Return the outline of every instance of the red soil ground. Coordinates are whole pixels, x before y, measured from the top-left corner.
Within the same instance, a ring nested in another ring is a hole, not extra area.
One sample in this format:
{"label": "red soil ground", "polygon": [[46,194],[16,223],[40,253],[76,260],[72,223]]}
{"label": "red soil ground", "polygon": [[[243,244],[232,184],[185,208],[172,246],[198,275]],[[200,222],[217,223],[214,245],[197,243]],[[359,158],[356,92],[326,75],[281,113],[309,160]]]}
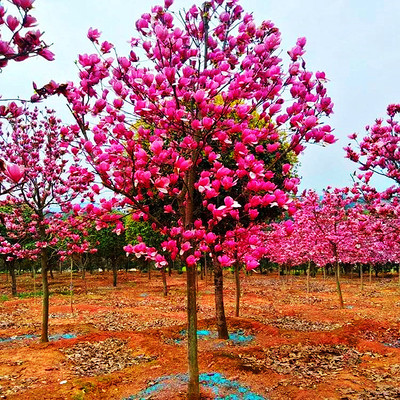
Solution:
{"label": "red soil ground", "polygon": [[[199,363],[201,372],[217,372],[248,387],[254,392],[268,399],[400,399],[400,288],[396,279],[375,279],[361,291],[357,279],[343,279],[343,291],[346,309],[339,309],[333,279],[312,278],[310,294],[305,293],[305,277],[280,278],[255,274],[241,277],[243,292],[240,318],[234,318],[234,284],[232,274],[225,275],[225,304],[230,332],[243,331],[245,335],[255,335],[251,343],[240,345],[211,338],[199,340]],[[149,281],[147,275],[132,272],[119,274],[118,288],[113,288],[111,274],[86,274],[86,281],[74,275],[72,303],[69,292],[70,282],[68,274],[56,274],[51,283],[50,334],[74,333],[77,338],[56,340],[43,344],[37,339],[0,341],[0,399],[71,399],[75,400],[106,399],[123,399],[138,393],[160,376],[186,373],[186,342],[180,333],[185,327],[185,275],[168,276],[169,297],[163,297],[161,277],[155,272]],[[29,334],[40,334],[41,298],[11,298],[10,284],[3,275],[0,285],[0,338]],[[215,330],[213,286],[199,279],[199,329]],[[158,399],[185,399],[185,386],[177,385],[147,398]],[[17,277],[20,293],[33,291],[33,279],[28,275]],[[39,277],[34,285],[40,289]],[[209,392],[204,392],[204,398],[210,398]]]}

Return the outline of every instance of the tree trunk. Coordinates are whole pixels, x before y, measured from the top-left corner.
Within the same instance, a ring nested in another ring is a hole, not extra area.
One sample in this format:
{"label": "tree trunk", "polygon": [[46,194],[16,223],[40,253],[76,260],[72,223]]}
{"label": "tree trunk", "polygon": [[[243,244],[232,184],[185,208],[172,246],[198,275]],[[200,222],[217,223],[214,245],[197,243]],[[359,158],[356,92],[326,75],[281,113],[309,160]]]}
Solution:
{"label": "tree trunk", "polygon": [[151,279],[151,266],[149,262],[148,267],[148,278],[150,282]]}
{"label": "tree trunk", "polygon": [[113,287],[117,287],[117,261],[116,257],[112,257],[111,261],[112,265],[113,277]]}
{"label": "tree trunk", "polygon": [[41,342],[49,342],[48,333],[49,308],[49,298],[48,275],[48,257],[47,248],[41,248],[41,263],[42,285],[43,293],[42,316],[42,323]]}
{"label": "tree trunk", "polygon": [[73,259],[71,256],[70,273],[70,309],[72,315],[73,313]]}
{"label": "tree trunk", "polygon": [[398,265],[398,283],[400,287],[400,262]]}
{"label": "tree trunk", "polygon": [[310,291],[310,271],[311,261],[308,261],[307,269],[306,274],[307,272],[307,292],[309,295]]}
{"label": "tree trunk", "polygon": [[235,316],[239,318],[240,304],[241,291],[240,284],[240,268],[238,260],[237,262],[236,260],[234,268],[235,280],[236,295],[235,302]]}
{"label": "tree trunk", "polygon": [[166,273],[164,265],[161,269],[162,278],[163,286],[163,294],[165,298],[168,294],[167,282],[166,277]]}
{"label": "tree trunk", "polygon": [[359,266],[360,278],[360,283],[361,289],[363,292],[364,288],[363,273],[363,267],[361,263]]}
{"label": "tree trunk", "polygon": [[54,280],[53,267],[53,263],[49,263],[49,269],[50,277],[53,281]]}
{"label": "tree trunk", "polygon": [[369,266],[369,283],[372,284],[372,268],[370,263]]}
{"label": "tree trunk", "polygon": [[17,286],[16,277],[15,264],[15,260],[12,260],[7,262],[8,263],[9,271],[11,279],[11,284],[12,296],[17,296]]}
{"label": "tree trunk", "polygon": [[86,268],[85,264],[82,260],[82,256],[80,259],[80,263],[82,275],[82,279],[85,280],[86,274]]}
{"label": "tree trunk", "polygon": [[204,259],[204,263],[205,279],[205,286],[209,285],[208,284],[208,278],[207,263],[207,255],[206,253]]}
{"label": "tree trunk", "polygon": [[189,371],[188,394],[188,400],[196,400],[200,399],[199,379],[198,358],[197,333],[197,315],[196,292],[196,265],[187,265],[187,308],[188,330],[188,353]]}
{"label": "tree trunk", "polygon": [[323,279],[326,280],[326,267],[324,264],[323,269]]}
{"label": "tree trunk", "polygon": [[223,271],[222,267],[218,261],[215,256],[213,256],[214,268],[214,277],[215,295],[216,317],[217,330],[219,339],[229,339],[229,337],[226,320],[224,308],[223,293]]}
{"label": "tree trunk", "polygon": [[36,273],[34,265],[32,265],[32,271],[33,285],[34,301],[36,304]]}
{"label": "tree trunk", "polygon": [[[187,292],[187,309],[188,331],[188,379],[188,390],[187,394],[188,400],[200,400],[200,395],[198,357],[197,330],[197,293],[196,288],[197,264],[190,265],[186,262]],[[196,159],[197,155],[194,151],[192,155],[193,166],[188,172],[185,178],[187,191],[180,205],[184,218],[184,226],[187,231],[193,228],[194,200],[194,186],[196,178]],[[191,251],[185,253],[184,257],[185,262]]]}
{"label": "tree trunk", "polygon": [[201,262],[200,267],[200,280],[204,280],[204,266]]}
{"label": "tree trunk", "polygon": [[335,264],[335,275],[337,290],[338,295],[339,299],[340,308],[342,309],[344,308],[344,304],[342,294],[340,282],[340,266],[338,258],[336,245],[334,246]]}

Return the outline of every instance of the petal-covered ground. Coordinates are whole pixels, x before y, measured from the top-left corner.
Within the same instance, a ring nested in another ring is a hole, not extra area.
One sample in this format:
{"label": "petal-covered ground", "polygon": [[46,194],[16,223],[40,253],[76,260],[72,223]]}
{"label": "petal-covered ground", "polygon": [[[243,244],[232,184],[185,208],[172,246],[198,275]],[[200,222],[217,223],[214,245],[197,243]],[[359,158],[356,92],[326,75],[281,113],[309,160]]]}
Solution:
{"label": "petal-covered ground", "polygon": [[[279,278],[275,275],[242,275],[241,317],[234,318],[235,291],[233,277],[228,271],[225,276],[225,303],[231,340],[218,340],[214,320],[214,296],[210,278],[198,281],[199,355],[203,399],[349,399],[400,399],[400,287],[396,278],[376,278],[361,291],[357,279],[343,278],[343,291],[346,307],[339,310],[333,278],[313,277],[310,294],[306,293],[305,277]],[[187,377],[185,325],[186,317],[185,276],[176,274],[168,278],[169,294],[163,298],[161,275],[155,272],[150,278],[137,272],[121,273],[117,289],[112,287],[112,277],[109,273],[86,274],[86,280],[75,275],[71,297],[69,275],[57,274],[51,282],[50,313],[50,343],[40,344],[41,298],[33,296],[33,289],[40,290],[39,278],[34,284],[30,275],[18,276],[18,287],[21,297],[11,298],[10,285],[3,274],[0,278],[0,398],[15,399],[67,399],[78,400],[105,399],[184,399]]]}

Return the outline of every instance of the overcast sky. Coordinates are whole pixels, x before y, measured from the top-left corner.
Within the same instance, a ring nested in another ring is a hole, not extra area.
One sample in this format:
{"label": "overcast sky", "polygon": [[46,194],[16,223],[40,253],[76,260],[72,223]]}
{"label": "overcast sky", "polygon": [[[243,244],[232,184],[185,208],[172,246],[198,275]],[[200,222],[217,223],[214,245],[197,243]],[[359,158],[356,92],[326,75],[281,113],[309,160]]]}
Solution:
{"label": "overcast sky", "polygon": [[[355,170],[356,165],[344,158],[345,153],[342,149],[349,141],[346,135],[356,132],[363,133],[365,125],[373,123],[376,118],[385,116],[386,106],[391,103],[400,103],[400,81],[399,77],[400,55],[400,0],[285,0],[279,2],[275,0],[242,0],[241,4],[247,12],[253,12],[256,21],[271,20],[281,30],[283,55],[295,44],[297,37],[306,36],[307,44],[305,57],[308,69],[325,71],[329,79],[328,92],[335,105],[334,113],[329,122],[334,129],[338,142],[327,147],[309,146],[301,157],[300,173],[302,177],[301,189],[312,188],[320,190],[328,185],[339,187],[351,184],[350,174]],[[56,55],[56,61],[48,62],[41,58],[29,60],[19,64],[13,63],[1,73],[0,90],[4,97],[29,97],[32,92],[32,80],[41,85],[52,79],[62,82],[77,79],[75,62],[78,54],[92,52],[93,48],[86,36],[89,27],[97,28],[103,32],[102,38],[115,44],[120,54],[126,53],[129,38],[134,35],[134,24],[141,14],[149,11],[151,6],[160,3],[156,1],[105,0],[36,0],[34,13],[47,43],[54,43],[51,49]],[[195,1],[175,0],[172,10],[190,7]],[[51,107],[62,107],[64,115],[68,115],[61,103]],[[382,181],[377,185],[383,189],[386,182]]]}

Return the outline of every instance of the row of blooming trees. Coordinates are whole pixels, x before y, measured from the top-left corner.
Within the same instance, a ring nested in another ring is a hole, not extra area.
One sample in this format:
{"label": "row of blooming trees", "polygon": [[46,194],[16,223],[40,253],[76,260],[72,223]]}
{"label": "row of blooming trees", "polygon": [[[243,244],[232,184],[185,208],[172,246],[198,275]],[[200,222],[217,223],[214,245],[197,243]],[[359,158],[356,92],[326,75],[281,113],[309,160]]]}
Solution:
{"label": "row of blooming trees", "polygon": [[[281,264],[298,265],[312,262],[319,267],[324,268],[328,265],[334,266],[335,275],[340,307],[344,308],[344,304],[340,284],[340,264],[351,264],[359,267],[362,279],[362,265],[374,265],[400,262],[400,242],[398,238],[400,231],[399,208],[398,201],[388,201],[385,196],[381,195],[365,186],[356,185],[351,189],[327,189],[321,197],[314,191],[304,192],[297,202],[298,210],[294,216],[294,222],[280,224],[272,231],[267,239],[267,254],[272,260]],[[289,224],[291,231],[286,230]]]}

